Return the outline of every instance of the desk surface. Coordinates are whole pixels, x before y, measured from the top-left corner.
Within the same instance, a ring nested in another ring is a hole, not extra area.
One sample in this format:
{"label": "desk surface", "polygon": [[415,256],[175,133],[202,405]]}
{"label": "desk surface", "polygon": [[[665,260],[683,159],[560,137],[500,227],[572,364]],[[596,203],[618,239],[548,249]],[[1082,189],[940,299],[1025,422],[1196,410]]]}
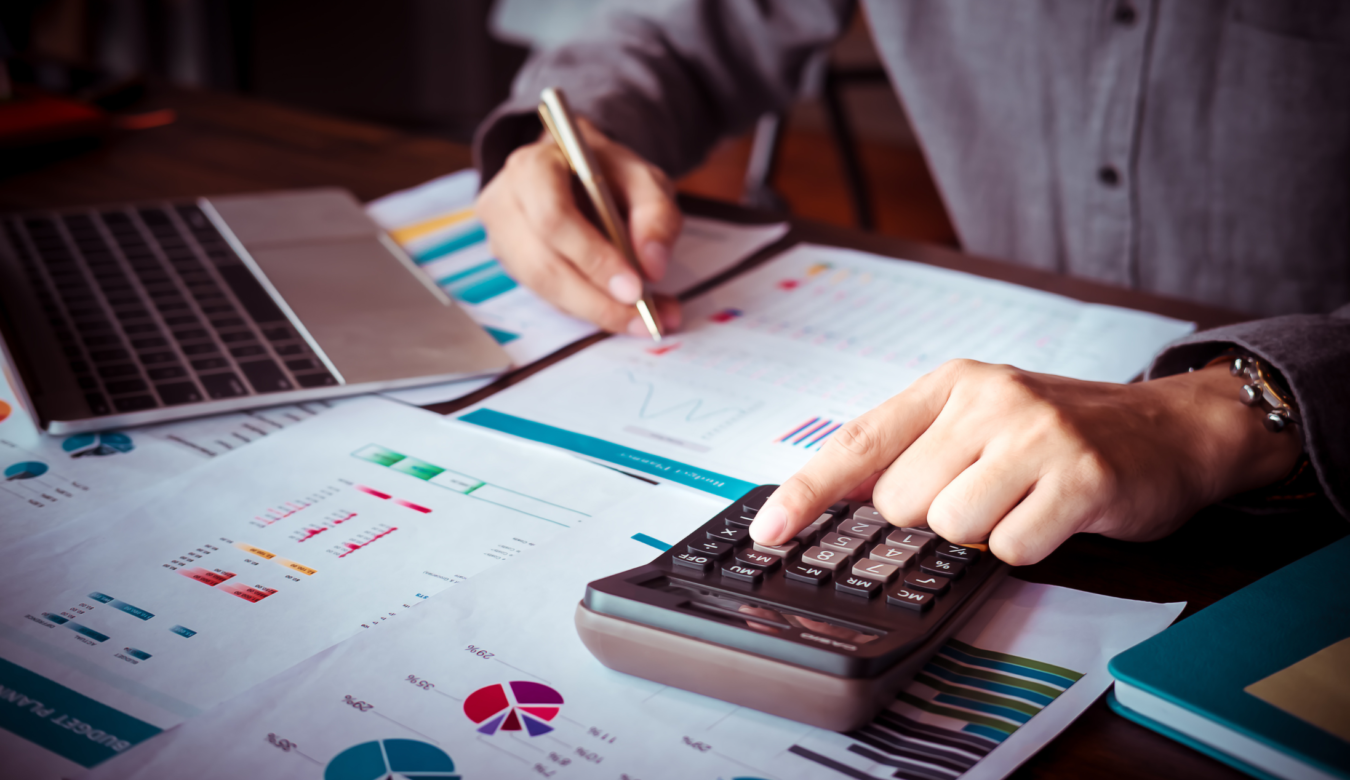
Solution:
{"label": "desk surface", "polygon": [[[468,148],[373,125],[320,116],[234,96],[161,90],[152,94],[149,104],[175,108],[179,119],[170,126],[112,137],[100,143],[68,146],[58,154],[27,154],[0,159],[0,210],[325,185],[345,186],[365,201],[471,164]],[[1173,536],[1153,543],[1131,544],[1089,535],[1077,536],[1041,563],[1016,572],[1023,579],[1133,599],[1188,602],[1185,616],[1348,533],[1350,526],[1327,508],[1294,515],[1255,517],[1213,508],[1204,511]],[[1014,775],[1019,778],[1136,777],[1165,778],[1243,778],[1237,771],[1112,714],[1101,700]],[[785,241],[809,241],[841,245],[976,273],[1086,300],[1133,307],[1213,326],[1242,318],[1230,312],[1025,269],[945,249],[799,221]],[[690,200],[687,208],[713,216],[753,222],[755,215],[730,205]],[[512,382],[587,345],[589,339],[499,382]],[[432,408],[446,413],[482,395]]]}

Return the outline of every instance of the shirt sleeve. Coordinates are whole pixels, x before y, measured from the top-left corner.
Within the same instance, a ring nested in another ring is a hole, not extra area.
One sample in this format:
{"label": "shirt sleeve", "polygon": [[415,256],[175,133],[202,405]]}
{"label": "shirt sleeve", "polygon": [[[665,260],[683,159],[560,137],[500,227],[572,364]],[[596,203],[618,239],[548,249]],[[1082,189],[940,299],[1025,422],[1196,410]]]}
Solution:
{"label": "shirt sleeve", "polygon": [[510,98],[480,125],[474,142],[475,162],[485,183],[498,172],[512,150],[537,138],[542,129],[535,113],[541,89],[550,86],[562,88],[575,112],[674,177],[692,169],[720,137],[746,129],[763,113],[786,108],[797,94],[813,58],[841,33],[853,9],[853,0],[681,0],[659,4],[660,10],[640,13],[614,11],[597,17],[595,30],[565,45],[533,55],[515,79]]}
{"label": "shirt sleeve", "polygon": [[1231,325],[1194,334],[1171,345],[1156,358],[1145,376],[1150,379],[1184,372],[1201,366],[1234,345],[1257,355],[1280,372],[1293,395],[1301,417],[1305,451],[1327,498],[1341,515],[1350,518],[1350,332],[1350,304],[1327,315],[1291,315]]}

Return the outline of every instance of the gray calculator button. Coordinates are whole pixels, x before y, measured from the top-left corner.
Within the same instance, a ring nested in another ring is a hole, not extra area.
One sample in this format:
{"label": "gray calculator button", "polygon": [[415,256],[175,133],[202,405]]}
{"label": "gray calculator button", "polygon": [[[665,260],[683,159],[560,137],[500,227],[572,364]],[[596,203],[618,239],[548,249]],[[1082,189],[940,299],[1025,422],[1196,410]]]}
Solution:
{"label": "gray calculator button", "polygon": [[823,567],[832,571],[847,563],[849,556],[841,551],[815,546],[806,551],[802,556],[801,563]]}
{"label": "gray calculator button", "polygon": [[789,541],[782,545],[764,545],[757,542],[753,544],[753,549],[758,552],[765,553],[785,558],[795,551],[799,545],[794,541]]}
{"label": "gray calculator button", "polygon": [[733,552],[734,546],[729,542],[708,539],[701,542],[688,544],[688,551],[692,553],[704,555],[719,559]]}
{"label": "gray calculator button", "polygon": [[857,509],[854,513],[852,519],[875,524],[883,527],[890,524],[873,506],[864,506]]}
{"label": "gray calculator button", "polygon": [[742,565],[756,567],[771,570],[777,567],[782,560],[780,556],[748,549],[737,554],[735,558],[735,563]]}
{"label": "gray calculator button", "polygon": [[879,581],[865,577],[853,576],[842,577],[836,578],[836,590],[842,592],[865,597],[870,599],[880,592],[883,584]]}
{"label": "gray calculator button", "polygon": [[794,541],[801,547],[808,547],[814,544],[820,533],[819,529],[813,525],[803,529],[794,537]]}
{"label": "gray calculator button", "polygon": [[720,528],[708,529],[707,534],[708,538],[720,541],[733,543],[733,544],[741,542],[748,538],[748,530],[744,528],[729,526],[725,526]]}
{"label": "gray calculator button", "polygon": [[864,538],[847,536],[836,533],[832,533],[824,535],[820,542],[820,546],[829,549],[834,549],[849,555],[852,555],[859,552],[865,543]]}
{"label": "gray calculator button", "polygon": [[967,564],[963,562],[950,560],[930,555],[920,561],[920,571],[929,574],[934,574],[951,579],[959,578]]}
{"label": "gray calculator button", "polygon": [[854,519],[841,522],[837,528],[837,532],[842,535],[863,537],[868,542],[874,541],[885,532],[889,526],[884,526],[873,523]]}
{"label": "gray calculator button", "polygon": [[785,575],[789,579],[805,582],[819,586],[830,580],[831,571],[822,566],[800,562],[785,567]]}
{"label": "gray calculator button", "polygon": [[894,578],[901,568],[893,564],[875,560],[869,558],[858,562],[853,566],[852,571],[854,575],[872,578],[885,583]]}
{"label": "gray calculator button", "polygon": [[907,588],[898,588],[887,595],[887,603],[893,605],[918,611],[923,611],[932,605],[934,594]]}
{"label": "gray calculator button", "polygon": [[974,562],[979,559],[980,551],[977,549],[944,542],[938,544],[935,548],[935,552],[937,557],[949,560]]}
{"label": "gray calculator button", "polygon": [[727,565],[722,568],[722,576],[730,578],[755,583],[759,583],[764,574],[764,570],[753,566],[746,566],[738,563]]}
{"label": "gray calculator button", "polygon": [[910,528],[891,531],[886,538],[886,545],[909,549],[919,552],[923,551],[933,544],[935,537],[929,534]]}
{"label": "gray calculator button", "polygon": [[810,527],[819,529],[823,527],[833,520],[835,516],[829,513],[821,514],[816,520],[812,522]]}
{"label": "gray calculator button", "polygon": [[703,572],[709,571],[713,566],[715,559],[710,556],[687,552],[678,554],[673,556],[673,562],[678,566],[690,568]]}
{"label": "gray calculator button", "polygon": [[869,555],[870,559],[887,562],[902,568],[909,567],[919,554],[917,550],[886,545],[875,545]]}
{"label": "gray calculator button", "polygon": [[913,572],[906,576],[903,583],[906,588],[928,592],[939,595],[945,592],[948,588],[950,580],[944,577],[921,572]]}

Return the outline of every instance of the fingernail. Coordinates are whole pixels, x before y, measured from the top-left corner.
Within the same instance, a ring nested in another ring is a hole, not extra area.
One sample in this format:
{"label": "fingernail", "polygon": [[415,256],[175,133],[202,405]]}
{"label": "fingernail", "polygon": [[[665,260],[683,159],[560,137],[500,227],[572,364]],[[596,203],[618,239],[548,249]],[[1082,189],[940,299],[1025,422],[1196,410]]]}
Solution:
{"label": "fingernail", "polygon": [[750,534],[757,543],[772,545],[777,545],[783,543],[781,537],[785,531],[788,517],[786,511],[780,507],[770,507],[760,511],[753,521],[750,527]]}
{"label": "fingernail", "polygon": [[641,283],[637,276],[631,273],[626,272],[613,275],[608,283],[609,290],[613,298],[622,304],[629,305],[636,303],[641,298],[642,292]]}
{"label": "fingernail", "polygon": [[628,324],[627,331],[630,336],[650,338],[650,334],[645,323],[641,317],[634,317]]}
{"label": "fingernail", "polygon": [[671,255],[671,249],[663,243],[653,240],[645,243],[641,249],[643,263],[649,278],[653,281],[658,281],[663,278],[668,267]]}

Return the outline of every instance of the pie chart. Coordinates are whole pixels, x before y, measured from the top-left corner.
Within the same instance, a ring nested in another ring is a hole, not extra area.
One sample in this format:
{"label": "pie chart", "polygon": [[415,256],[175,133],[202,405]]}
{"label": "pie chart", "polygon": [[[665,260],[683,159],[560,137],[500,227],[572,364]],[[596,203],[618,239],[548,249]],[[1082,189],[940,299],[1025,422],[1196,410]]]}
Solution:
{"label": "pie chart", "polygon": [[358,744],[340,753],[330,761],[324,772],[324,780],[460,780],[451,758],[439,748],[426,742],[406,739],[386,739]]}
{"label": "pie chart", "polygon": [[6,468],[3,473],[6,480],[8,481],[29,479],[39,477],[46,473],[50,469],[45,463],[38,461],[28,461],[14,464]]}
{"label": "pie chart", "polygon": [[507,685],[495,684],[478,689],[465,700],[464,707],[465,714],[475,723],[481,724],[476,731],[491,736],[499,731],[525,731],[531,738],[542,735],[554,730],[547,723],[556,717],[564,700],[559,692],[544,684],[527,681],[511,681]]}

